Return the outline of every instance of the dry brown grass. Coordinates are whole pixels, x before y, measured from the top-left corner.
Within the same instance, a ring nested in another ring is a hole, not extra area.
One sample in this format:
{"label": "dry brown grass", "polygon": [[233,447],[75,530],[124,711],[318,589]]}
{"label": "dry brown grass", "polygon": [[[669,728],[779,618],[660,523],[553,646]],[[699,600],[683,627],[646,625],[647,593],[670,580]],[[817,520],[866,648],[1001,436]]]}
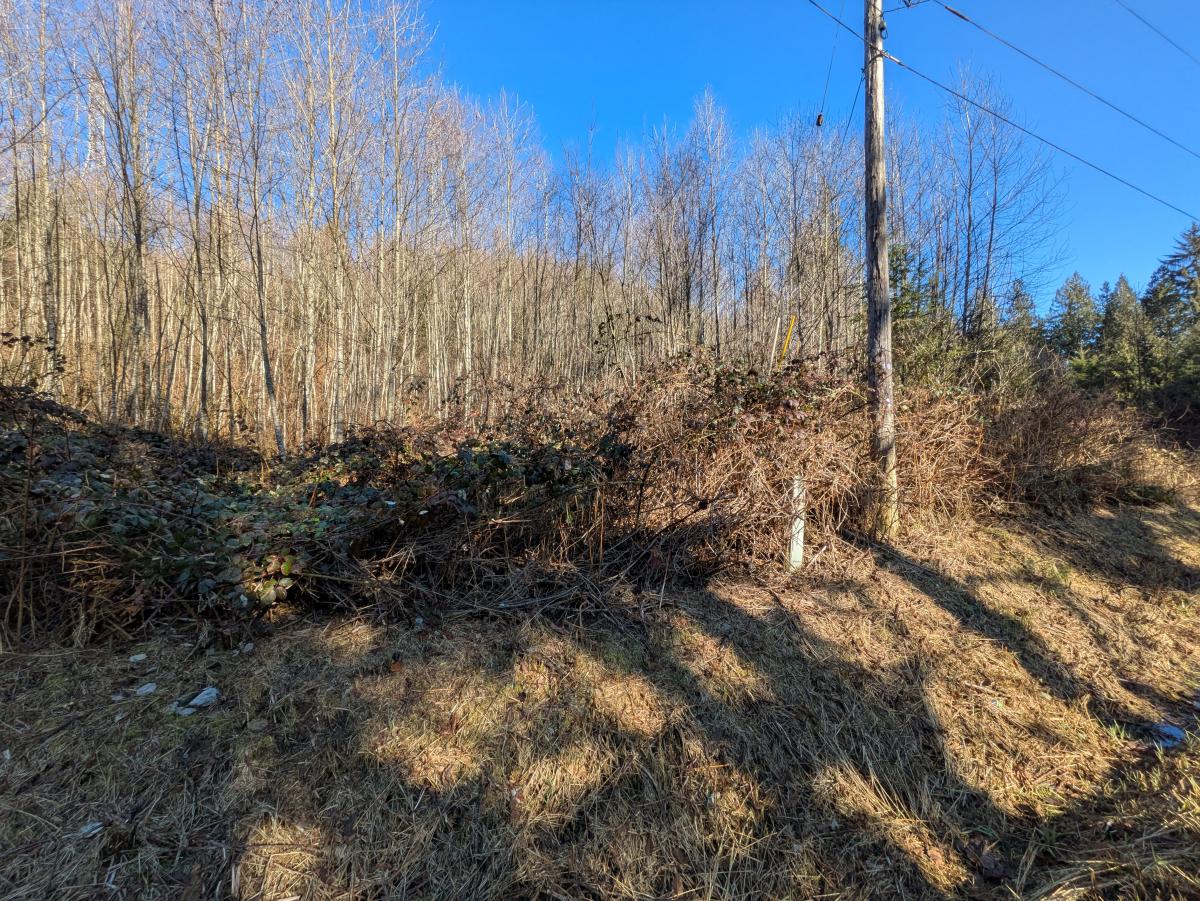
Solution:
{"label": "dry brown grass", "polygon": [[[422,623],[274,617],[246,655],[227,643],[166,638],[78,651],[52,650],[0,657],[0,893],[7,898],[123,897],[280,899],[387,898],[1142,897],[1188,897],[1200,893],[1200,744],[1162,753],[1147,745],[1147,725],[1171,715],[1190,725],[1200,672],[1200,509],[1182,500],[1171,506],[1102,508],[1021,528],[960,520],[955,528],[911,532],[904,551],[836,546],[821,569],[783,589],[731,579],[688,590],[627,592],[585,617],[565,606],[543,616],[443,615],[425,608]],[[210,683],[224,693],[214,710],[183,719],[164,709]],[[151,679],[159,685],[151,697],[110,700]],[[78,833],[89,821],[105,824],[93,838]]]}
{"label": "dry brown grass", "polygon": [[[604,611],[615,594],[696,581],[724,572],[780,577],[793,523],[793,480],[805,485],[809,569],[833,579],[844,562],[836,549],[861,526],[875,484],[864,386],[795,365],[766,376],[698,354],[665,361],[624,393],[583,396],[560,388],[488,424],[363,428],[343,443],[272,465],[241,448],[191,443],[137,430],[108,428],[31,392],[0,388],[0,647],[50,639],[84,644],[100,636],[144,634],[164,619],[203,618],[228,624],[254,617],[282,598],[316,609],[405,609],[418,599],[446,614],[452,609],[550,611]],[[910,388],[901,393],[898,414],[901,508],[906,530],[940,527],[950,518],[984,514],[1079,511],[1099,503],[1165,501],[1195,488],[1194,466],[1161,448],[1131,413],[1050,377],[1023,397]]]}

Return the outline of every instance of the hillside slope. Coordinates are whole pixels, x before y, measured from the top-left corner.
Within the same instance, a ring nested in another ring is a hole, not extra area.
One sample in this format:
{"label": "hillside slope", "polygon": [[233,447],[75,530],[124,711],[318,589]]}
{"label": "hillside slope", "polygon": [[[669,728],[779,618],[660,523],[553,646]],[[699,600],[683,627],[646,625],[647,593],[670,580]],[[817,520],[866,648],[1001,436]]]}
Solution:
{"label": "hillside slope", "polygon": [[[598,610],[503,615],[417,611],[397,620],[276,612],[243,633],[203,630],[79,650],[53,649],[0,656],[0,893],[5,897],[354,898],[970,896],[1029,897],[1189,896],[1200,892],[1200,758],[1195,734],[1176,745],[1164,722],[1191,731],[1200,705],[1200,507],[1180,499],[1171,505],[1103,507],[1069,518],[997,525],[978,522],[908,539],[905,552],[846,547],[816,575],[774,588],[728,578],[687,590],[630,592]],[[176,708],[210,685],[219,700],[184,716]]]}

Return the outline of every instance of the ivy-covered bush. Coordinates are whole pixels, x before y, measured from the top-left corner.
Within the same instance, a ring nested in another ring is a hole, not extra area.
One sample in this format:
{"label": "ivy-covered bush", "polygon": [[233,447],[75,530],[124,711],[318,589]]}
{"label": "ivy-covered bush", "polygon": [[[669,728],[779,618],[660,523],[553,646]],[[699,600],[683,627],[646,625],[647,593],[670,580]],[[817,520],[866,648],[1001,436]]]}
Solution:
{"label": "ivy-covered bush", "polygon": [[[440,434],[419,436],[399,431],[363,430],[345,443],[268,470],[261,458],[245,450],[175,441],[148,433],[103,427],[30,391],[5,390],[0,396],[0,587],[10,599],[3,628],[11,637],[70,630],[85,637],[96,629],[124,628],[150,615],[173,612],[222,617],[255,616],[283,600],[316,605],[378,601],[382,585],[389,603],[403,599],[401,584],[452,588],[463,558],[493,551],[518,555],[541,543],[542,531],[564,497],[594,489],[598,457],[563,440],[487,439]],[[517,505],[524,510],[520,518],[501,514]]]}
{"label": "ivy-covered bush", "polygon": [[[621,583],[658,589],[666,579],[695,578],[729,567],[763,572],[783,563],[796,509],[793,486],[803,484],[809,540],[824,547],[854,529],[873,481],[865,387],[796,365],[766,375],[697,354],[666,362],[621,396],[539,396],[477,434],[450,427],[360,429],[342,443],[273,463],[244,448],[104,426],[27,389],[0,388],[0,591],[5,599],[0,634],[8,643],[38,636],[86,640],[98,633],[132,629],[160,617],[204,617],[227,623],[256,618],[282,603],[307,607],[341,605],[386,612],[418,606],[539,609],[549,604],[597,604]],[[1002,500],[1020,504],[1085,503],[1126,482],[1145,435],[1076,404],[1080,416],[1063,416],[1068,394],[1000,403],[959,390],[910,389],[900,394],[897,414],[902,507],[907,521],[953,516]]]}

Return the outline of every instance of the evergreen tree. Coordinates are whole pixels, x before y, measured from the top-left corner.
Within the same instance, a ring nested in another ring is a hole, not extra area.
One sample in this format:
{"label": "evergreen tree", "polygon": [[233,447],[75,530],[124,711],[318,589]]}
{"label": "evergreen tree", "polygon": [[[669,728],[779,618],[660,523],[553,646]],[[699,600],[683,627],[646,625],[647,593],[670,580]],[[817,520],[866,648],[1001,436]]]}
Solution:
{"label": "evergreen tree", "polygon": [[1111,288],[1106,282],[1096,300],[1092,297],[1086,281],[1076,272],[1056,294],[1052,315],[1044,333],[1053,350],[1069,361],[1081,384],[1139,404],[1188,439],[1200,443],[1200,224],[1192,224],[1178,240],[1173,251],[1163,259],[1142,296],[1138,298],[1124,275]]}
{"label": "evergreen tree", "polygon": [[982,331],[976,341],[977,354],[983,366],[976,365],[983,377],[983,384],[992,390],[1007,391],[1019,395],[1035,389],[1035,384],[1044,371],[1046,347],[1042,323],[1036,311],[1035,302],[1022,280],[1017,279],[1000,303],[990,302],[992,323],[990,330]]}
{"label": "evergreen tree", "polygon": [[1177,341],[1200,322],[1200,225],[1194,224],[1178,240],[1175,251],[1165,258],[1154,274],[1142,300],[1143,308],[1155,332],[1167,341]]}
{"label": "evergreen tree", "polygon": [[1037,314],[1034,299],[1027,289],[1023,280],[1017,279],[1013,284],[1005,305],[1003,322],[1006,329],[1013,335],[1032,344],[1036,341],[1040,342],[1040,336],[1042,332],[1042,324]]}
{"label": "evergreen tree", "polygon": [[1065,359],[1074,360],[1081,358],[1094,348],[1100,320],[1095,301],[1088,282],[1076,271],[1056,293],[1051,315],[1047,338],[1050,345]]}
{"label": "evergreen tree", "polygon": [[1150,331],[1146,316],[1136,295],[1125,276],[1121,274],[1114,289],[1109,289],[1107,283],[1102,291],[1102,316],[1097,338],[1095,358],[1088,372],[1088,380],[1097,387],[1109,387],[1118,395],[1131,400],[1142,400],[1151,386],[1154,364]]}
{"label": "evergreen tree", "polygon": [[1193,223],[1177,242],[1176,251],[1167,258],[1166,263],[1176,290],[1179,295],[1187,304],[1187,313],[1190,317],[1188,325],[1195,325],[1200,318],[1200,223]]}
{"label": "evergreen tree", "polygon": [[889,249],[897,375],[901,381],[910,384],[938,384],[950,378],[957,362],[955,325],[948,311],[937,280],[927,263],[904,244],[893,243]]}
{"label": "evergreen tree", "polygon": [[1187,330],[1189,318],[1185,299],[1168,265],[1165,262],[1156,269],[1142,298],[1142,306],[1151,327],[1158,336],[1167,341],[1175,340]]}

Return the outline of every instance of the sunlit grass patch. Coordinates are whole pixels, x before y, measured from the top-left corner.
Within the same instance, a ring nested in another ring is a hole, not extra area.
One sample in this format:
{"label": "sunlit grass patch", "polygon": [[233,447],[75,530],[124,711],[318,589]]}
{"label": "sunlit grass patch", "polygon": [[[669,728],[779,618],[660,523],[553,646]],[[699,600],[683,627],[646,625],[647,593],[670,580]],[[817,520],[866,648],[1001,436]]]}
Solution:
{"label": "sunlit grass patch", "polygon": [[[876,558],[849,549],[838,581],[804,578],[789,586],[732,580],[615,606],[587,621],[543,616],[415,622],[413,617],[280,619],[254,637],[254,644],[156,640],[129,647],[1,657],[0,836],[0,879],[59,897],[83,897],[105,883],[133,896],[345,899],[367,897],[782,897],[963,894],[1073,897],[1097,890],[1151,897],[1195,894],[1200,808],[1195,742],[1160,752],[1149,739],[1151,723],[1191,706],[1200,661],[1193,613],[1171,600],[1175,586],[1143,589],[1075,557],[1067,590],[1024,578],[1020,559],[1056,559],[1046,536],[993,530],[925,544],[922,559]],[[222,691],[219,704],[187,717],[168,706],[210,683]],[[1136,534],[1131,524],[1104,517],[1085,526]],[[151,680],[157,691],[140,698],[135,689]]]}

